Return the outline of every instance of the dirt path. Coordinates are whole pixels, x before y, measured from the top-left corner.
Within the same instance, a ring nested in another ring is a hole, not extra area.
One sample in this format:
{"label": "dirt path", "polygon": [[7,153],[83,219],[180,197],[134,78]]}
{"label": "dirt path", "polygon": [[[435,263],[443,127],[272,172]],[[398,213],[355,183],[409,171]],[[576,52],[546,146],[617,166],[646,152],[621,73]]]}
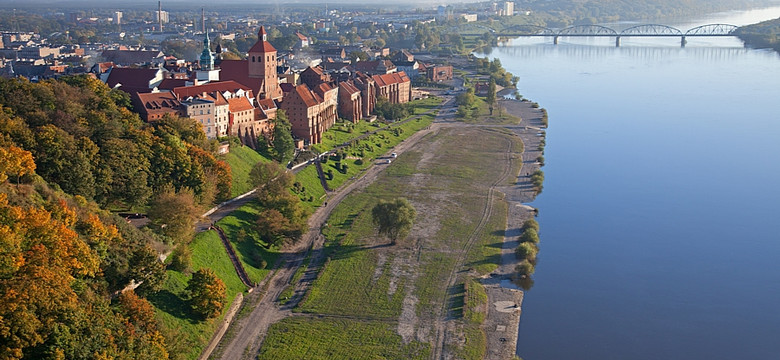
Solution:
{"label": "dirt path", "polygon": [[[319,208],[309,219],[309,230],[296,245],[282,254],[278,263],[279,267],[273,274],[268,276],[267,288],[262,293],[262,297],[250,314],[235,323],[235,336],[223,340],[221,355],[221,359],[231,360],[238,359],[255,359],[270,325],[291,315],[290,306],[279,307],[276,301],[283,290],[290,282],[295,272],[305,259],[309,251],[313,251],[313,259],[321,251],[324,241],[321,230],[334,208],[351,192],[364,188],[375,181],[379,173],[384,170],[386,166],[376,165],[365,171],[361,177],[341,188],[329,194],[327,205]],[[436,131],[436,124],[426,129],[417,132],[395,147],[392,152],[401,153],[411,148],[421,139],[428,134]],[[305,288],[297,289],[295,293],[304,293],[310,281],[303,283]],[[451,103],[451,98],[442,103]]]}

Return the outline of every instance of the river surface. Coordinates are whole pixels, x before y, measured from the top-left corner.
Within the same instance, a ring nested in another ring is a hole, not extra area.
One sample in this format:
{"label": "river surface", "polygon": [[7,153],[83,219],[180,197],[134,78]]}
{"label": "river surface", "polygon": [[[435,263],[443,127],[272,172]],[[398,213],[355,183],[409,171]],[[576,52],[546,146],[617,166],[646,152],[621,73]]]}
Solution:
{"label": "river surface", "polygon": [[[547,138],[544,191],[532,205],[540,209],[541,247],[533,288],[525,294],[517,353],[526,360],[561,359],[780,359],[780,155],[780,56],[770,51],[745,49],[737,38],[689,38],[687,46],[681,49],[678,38],[623,38],[621,48],[614,47],[614,38],[562,38],[556,47],[549,38],[520,38],[489,53],[520,78],[519,93],[548,109],[550,122]],[[684,31],[694,26],[711,23],[748,24],[780,16],[780,6],[771,9],[717,14],[672,25]]]}

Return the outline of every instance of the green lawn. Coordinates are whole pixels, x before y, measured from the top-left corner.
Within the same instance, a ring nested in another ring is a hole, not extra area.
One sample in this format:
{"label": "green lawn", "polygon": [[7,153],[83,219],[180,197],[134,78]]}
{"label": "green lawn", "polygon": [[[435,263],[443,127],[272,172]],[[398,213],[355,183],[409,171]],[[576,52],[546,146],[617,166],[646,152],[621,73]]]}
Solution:
{"label": "green lawn", "polygon": [[[302,201],[303,205],[313,210],[322,205],[325,200],[326,191],[322,186],[317,172],[315,166],[311,165],[306,167],[296,174],[295,178],[305,190],[302,192],[297,194]],[[307,201],[310,197],[313,201]]]}
{"label": "green lawn", "polygon": [[251,281],[257,283],[261,281],[271,271],[262,267],[259,258],[265,260],[267,267],[273,265],[279,255],[277,247],[270,246],[261,240],[259,235],[254,229],[256,221],[262,209],[260,205],[256,201],[252,201],[234,211],[227,216],[217,222],[217,223],[223,230],[233,246]]}
{"label": "green lawn", "polygon": [[366,322],[336,319],[310,319],[293,316],[271,326],[261,349],[258,359],[289,360],[298,360],[302,359],[315,360],[351,359],[358,360],[403,359],[413,360],[418,359],[422,360],[430,358],[430,344],[414,341],[406,345],[395,331],[395,325],[386,323]]}
{"label": "green lawn", "polygon": [[206,231],[198,234],[191,244],[192,256],[192,271],[202,268],[210,268],[220,277],[227,287],[227,299],[223,314],[219,318],[202,321],[190,312],[186,297],[186,287],[191,275],[171,270],[167,271],[168,277],[161,291],[149,297],[150,302],[157,308],[157,317],[166,330],[175,334],[172,338],[181,342],[177,348],[189,350],[184,356],[187,359],[196,359],[207,343],[224,315],[224,311],[228,308],[239,292],[243,292],[247,289],[241,282],[236,273],[216,232],[212,231]]}
{"label": "green lawn", "polygon": [[265,158],[254,150],[246,146],[231,146],[230,152],[222,156],[222,160],[226,161],[230,166],[232,174],[232,179],[231,198],[250,191],[252,187],[249,183],[249,173],[257,162],[267,162],[271,160]]}
{"label": "green lawn", "polygon": [[[341,203],[328,220],[329,227],[323,232],[327,239],[326,251],[329,259],[324,269],[312,286],[305,300],[300,306],[299,310],[304,312],[329,314],[352,315],[373,318],[393,319],[398,317],[405,293],[403,280],[398,281],[395,291],[391,291],[389,285],[391,280],[390,267],[393,258],[386,258],[381,269],[377,269],[378,259],[377,252],[366,246],[365,238],[373,238],[374,231],[369,212],[364,210],[376,201],[369,196],[361,195],[349,197]],[[385,245],[385,240],[378,240],[379,245]]]}

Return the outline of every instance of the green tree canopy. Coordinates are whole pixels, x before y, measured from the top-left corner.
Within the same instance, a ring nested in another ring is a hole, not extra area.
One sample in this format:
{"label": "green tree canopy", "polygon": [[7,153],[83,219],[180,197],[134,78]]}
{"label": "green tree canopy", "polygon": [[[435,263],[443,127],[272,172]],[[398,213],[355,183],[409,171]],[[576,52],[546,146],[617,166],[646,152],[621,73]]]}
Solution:
{"label": "green tree canopy", "polygon": [[398,198],[392,201],[380,201],[372,210],[372,218],[374,223],[378,228],[378,233],[387,237],[391,240],[391,244],[396,244],[397,240],[405,238],[412,228],[416,215],[416,211],[409,201],[404,198]]}
{"label": "green tree canopy", "polygon": [[286,113],[282,110],[278,110],[276,119],[274,121],[273,143],[272,141],[274,152],[274,160],[278,161],[280,164],[285,165],[293,159],[295,147],[291,132],[291,125],[287,118]]}

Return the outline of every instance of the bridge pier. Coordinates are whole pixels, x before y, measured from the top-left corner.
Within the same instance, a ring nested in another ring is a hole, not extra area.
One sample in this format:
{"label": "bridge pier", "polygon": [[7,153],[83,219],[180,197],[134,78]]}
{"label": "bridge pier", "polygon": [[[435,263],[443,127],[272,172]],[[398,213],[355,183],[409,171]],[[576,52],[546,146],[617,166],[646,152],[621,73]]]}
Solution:
{"label": "bridge pier", "polygon": [[681,47],[685,47],[687,43],[687,41],[685,35],[683,35],[681,39]]}
{"label": "bridge pier", "polygon": [[620,47],[620,38],[621,40],[620,36],[616,36],[616,40],[615,45],[616,47]]}
{"label": "bridge pier", "polygon": [[558,40],[559,36],[555,35],[553,41],[554,41],[554,45],[557,45],[558,44]]}

